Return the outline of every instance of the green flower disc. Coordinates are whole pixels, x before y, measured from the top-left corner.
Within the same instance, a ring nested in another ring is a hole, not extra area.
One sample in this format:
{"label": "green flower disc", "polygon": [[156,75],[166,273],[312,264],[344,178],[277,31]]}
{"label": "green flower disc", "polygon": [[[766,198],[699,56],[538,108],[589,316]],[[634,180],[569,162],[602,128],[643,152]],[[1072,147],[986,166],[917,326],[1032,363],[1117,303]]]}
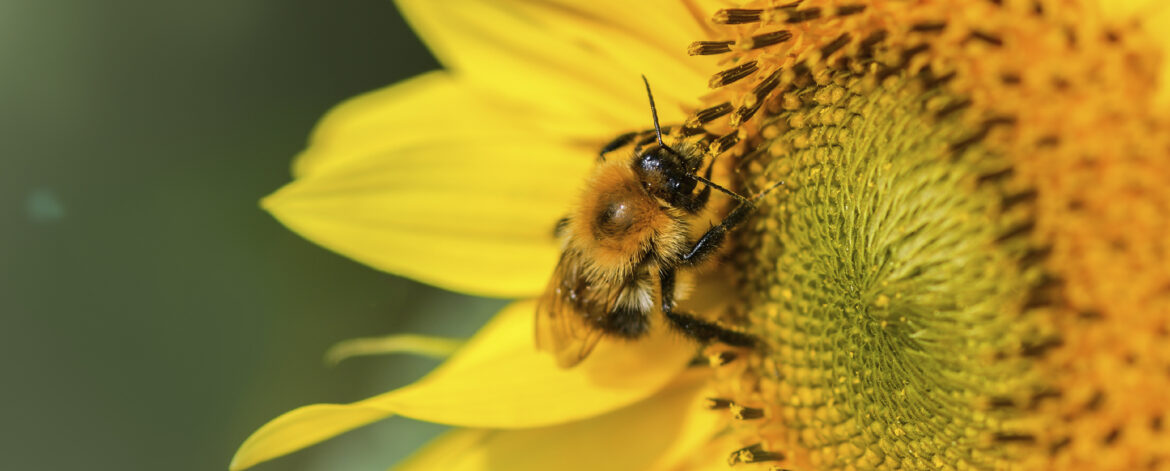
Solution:
{"label": "green flower disc", "polygon": [[878,84],[876,79],[841,71],[821,84],[794,85],[784,94],[784,106],[764,117],[759,138],[740,166],[748,192],[782,180],[784,185],[766,197],[752,221],[738,232],[741,299],[746,299],[747,329],[766,343],[754,373],[769,386],[761,388],[793,441],[812,451],[814,460],[831,469],[848,465],[881,468],[989,467],[1001,462],[1016,443],[1030,440],[1018,427],[1030,402],[1044,393],[1032,386],[1026,349],[1043,335],[1030,327],[1024,314],[1038,304],[1035,288],[1045,283],[1036,265],[1045,252],[1030,245],[1032,192],[1012,186],[1009,164],[982,145],[983,138],[997,130],[995,120],[970,125],[960,119],[963,101],[925,84],[921,78],[891,77]]}

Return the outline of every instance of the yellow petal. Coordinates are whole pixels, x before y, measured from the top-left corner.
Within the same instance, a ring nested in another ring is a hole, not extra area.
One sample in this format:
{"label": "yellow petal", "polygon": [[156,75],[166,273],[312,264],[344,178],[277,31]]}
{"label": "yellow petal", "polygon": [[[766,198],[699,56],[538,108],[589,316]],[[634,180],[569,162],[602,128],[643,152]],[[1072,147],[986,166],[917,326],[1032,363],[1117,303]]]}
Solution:
{"label": "yellow petal", "polygon": [[431,471],[548,470],[571,471],[624,470],[639,471],[663,469],[663,460],[679,447],[698,447],[691,438],[699,436],[709,439],[716,430],[721,414],[703,409],[699,403],[705,375],[690,375],[687,379],[650,398],[619,410],[583,421],[543,428],[514,431],[500,431],[468,429],[449,432],[397,467],[395,471]]}
{"label": "yellow petal", "polygon": [[381,158],[402,150],[426,146],[438,142],[462,139],[482,140],[487,139],[509,140],[522,139],[553,140],[535,132],[532,114],[522,112],[509,105],[491,102],[479,95],[443,70],[424,74],[388,87],[349,99],[328,112],[313,131],[309,146],[294,162],[294,175],[298,178],[358,159]]}
{"label": "yellow petal", "polygon": [[520,302],[507,307],[447,362],[425,378],[409,386],[348,405],[319,404],[303,407],[287,413],[265,425],[245,441],[233,460],[231,470],[238,470],[299,449],[376,420],[397,414],[425,421],[469,427],[500,428],[540,427],[593,417],[642,400],[660,390],[683,370],[694,353],[694,346],[672,333],[658,327],[646,338],[635,343],[605,339],[589,358],[572,370],[559,369],[551,356],[536,351],[534,343],[534,302]]}
{"label": "yellow petal", "polygon": [[[444,113],[420,112],[413,123],[408,112],[395,106],[400,91],[392,88],[345,104],[325,121],[299,167],[301,177],[264,200],[262,205],[288,227],[316,243],[374,267],[445,288],[480,295],[504,297],[534,296],[544,288],[559,251],[552,232],[556,220],[565,215],[595,158],[594,151],[548,139],[535,132],[522,136],[514,126],[488,131],[472,129],[465,116],[444,120]],[[446,77],[433,75],[407,84],[409,107],[428,111],[427,100],[440,107],[459,89]],[[482,112],[475,115],[483,128],[501,125]],[[453,129],[446,134],[436,129]]]}
{"label": "yellow petal", "polygon": [[259,463],[290,453],[333,437],[346,431],[351,430],[384,418],[388,416],[386,412],[372,408],[355,408],[350,405],[318,404],[299,408],[284,414],[266,424],[247,438],[238,450],[229,465],[229,471],[236,471],[249,468]]}
{"label": "yellow petal", "polygon": [[337,343],[326,352],[325,360],[328,365],[335,365],[346,359],[358,356],[378,355],[402,353],[407,353],[437,358],[445,358],[453,353],[463,344],[463,340],[448,338],[411,334],[400,334],[382,337],[350,339]]}
{"label": "yellow petal", "polygon": [[706,399],[712,395],[705,389],[693,397],[692,402],[676,413],[679,418],[677,422],[672,422],[666,425],[678,431],[669,445],[659,452],[653,464],[644,469],[651,470],[676,470],[682,464],[693,460],[696,452],[712,441],[713,437],[722,431],[727,427],[728,417],[726,413],[710,411],[706,405]]}
{"label": "yellow petal", "polygon": [[616,2],[447,0],[400,0],[399,5],[409,22],[443,63],[480,90],[514,104],[542,110],[547,114],[546,129],[572,136],[594,137],[650,127],[645,94],[639,76],[646,74],[654,88],[664,123],[681,120],[680,104],[695,105],[706,87],[707,76],[713,69],[711,59],[687,57],[686,46],[705,35],[698,21],[677,1]]}

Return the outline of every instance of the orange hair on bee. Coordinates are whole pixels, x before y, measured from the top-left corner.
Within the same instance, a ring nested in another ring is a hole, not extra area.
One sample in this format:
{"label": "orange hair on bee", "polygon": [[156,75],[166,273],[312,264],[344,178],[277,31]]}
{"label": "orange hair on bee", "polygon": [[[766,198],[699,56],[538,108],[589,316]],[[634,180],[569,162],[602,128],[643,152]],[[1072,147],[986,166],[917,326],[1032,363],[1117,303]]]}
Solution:
{"label": "orange hair on bee", "polygon": [[634,263],[664,234],[686,233],[679,228],[686,227],[679,217],[672,217],[673,209],[664,207],[641,187],[635,174],[625,161],[617,160],[601,164],[594,173],[570,222],[568,244],[590,256],[590,266],[586,271],[594,282],[610,282],[628,277],[634,268]]}

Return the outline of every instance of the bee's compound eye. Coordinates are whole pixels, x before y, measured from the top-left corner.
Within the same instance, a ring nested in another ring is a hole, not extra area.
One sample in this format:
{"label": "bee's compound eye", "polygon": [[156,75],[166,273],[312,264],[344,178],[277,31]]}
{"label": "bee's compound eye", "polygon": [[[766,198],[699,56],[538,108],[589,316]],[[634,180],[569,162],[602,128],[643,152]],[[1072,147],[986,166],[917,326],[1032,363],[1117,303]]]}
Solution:
{"label": "bee's compound eye", "polygon": [[612,201],[606,205],[597,215],[596,224],[598,235],[611,235],[620,234],[626,232],[633,223],[633,210],[627,202],[623,201]]}

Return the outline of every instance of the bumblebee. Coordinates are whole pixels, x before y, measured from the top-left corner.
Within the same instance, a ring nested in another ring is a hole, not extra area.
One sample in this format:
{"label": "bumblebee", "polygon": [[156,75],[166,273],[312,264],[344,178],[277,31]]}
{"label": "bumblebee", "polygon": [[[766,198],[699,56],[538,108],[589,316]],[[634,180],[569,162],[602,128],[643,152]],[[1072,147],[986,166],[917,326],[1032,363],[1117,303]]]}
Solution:
{"label": "bumblebee", "polygon": [[[705,155],[697,146],[682,144],[672,147],[664,143],[649,82],[643,77],[650,103],[656,141],[635,149],[630,159],[605,159],[605,154],[630,143],[637,134],[624,135],[602,149],[601,160],[589,180],[574,212],[557,224],[557,234],[562,242],[562,253],[551,281],[536,308],[536,347],[554,354],[560,367],[571,367],[585,358],[604,335],[634,340],[646,335],[650,327],[650,317],[656,310],[679,332],[701,343],[717,341],[736,346],[752,346],[756,339],[676,309],[677,271],[700,265],[719,249],[729,233],[755,210],[754,202],[779,184],[771,186],[750,200],[711,181],[711,163],[701,177],[698,173]],[[702,219],[700,214],[707,206],[713,189],[726,194],[738,204],[718,223],[694,241],[690,238],[692,225]]]}

